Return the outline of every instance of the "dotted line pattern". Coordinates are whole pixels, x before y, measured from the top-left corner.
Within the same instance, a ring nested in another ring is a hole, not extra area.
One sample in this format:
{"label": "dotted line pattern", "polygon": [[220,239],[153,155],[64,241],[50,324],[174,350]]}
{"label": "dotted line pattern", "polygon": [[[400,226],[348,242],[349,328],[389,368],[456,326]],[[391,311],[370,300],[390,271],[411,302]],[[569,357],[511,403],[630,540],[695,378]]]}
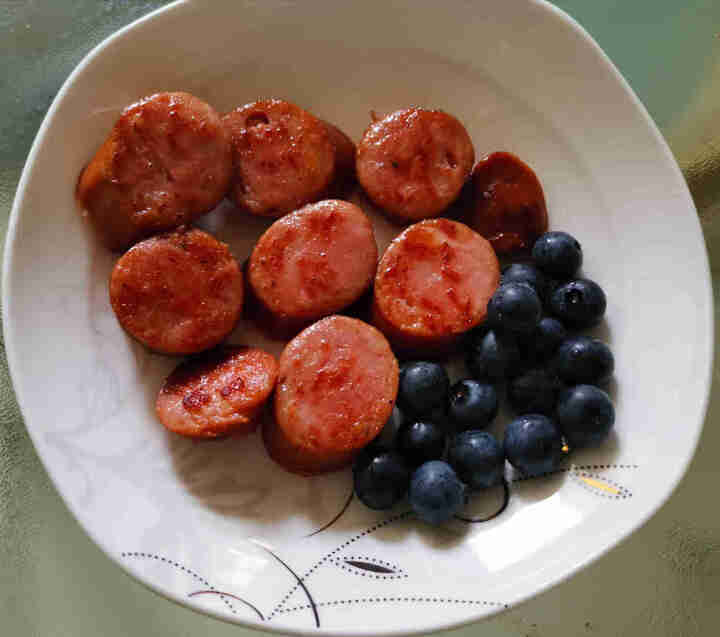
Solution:
{"label": "dotted line pattern", "polygon": [[[408,518],[413,512],[407,511],[382,521],[351,538],[324,556],[309,569],[300,579],[304,581],[326,562],[334,563],[344,570],[369,577],[381,579],[390,579],[398,577],[409,577],[404,573],[400,575],[382,575],[359,573],[340,564],[340,558],[334,556],[346,547],[381,528],[394,522]],[[360,603],[396,602],[445,603],[501,606],[508,609],[506,603],[446,598],[414,597],[391,597],[363,598],[316,603],[316,607]],[[196,579],[210,590],[218,590],[204,578],[192,570],[175,561],[158,555],[139,552],[121,552],[121,558],[139,558],[156,560],[174,567]],[[511,482],[520,482],[552,475],[580,470],[633,469],[639,469],[639,464],[593,464],[566,468],[529,477],[523,476],[514,478]],[[267,622],[277,615],[312,608],[309,604],[283,609],[287,601],[299,587],[297,582],[276,606],[267,618]],[[610,480],[601,478],[621,491],[620,495],[603,494],[580,481],[582,486],[593,493],[613,499],[620,499],[633,496],[629,490]],[[232,613],[237,615],[237,611],[227,597],[220,593],[220,597]],[[376,562],[398,570],[399,567],[373,558],[363,557],[363,560]],[[583,474],[589,477],[594,476]]]}
{"label": "dotted line pattern", "polygon": [[519,475],[514,477],[509,481],[512,483],[525,482],[531,480],[548,477],[554,475],[565,473],[573,470],[573,468],[564,468],[562,469],[558,469],[550,472],[546,472],[530,476]]}
{"label": "dotted line pattern", "polygon": [[[631,498],[633,494],[630,490],[614,481],[601,476],[583,471],[575,473],[572,477],[574,481],[587,491],[604,498],[615,500],[626,499]],[[620,492],[617,494],[603,491],[599,488],[588,484],[580,478],[584,477],[606,483]]]}
{"label": "dotted line pattern", "polygon": [[585,470],[612,469],[638,469],[640,465],[634,464],[595,464],[591,465],[579,465],[574,468],[580,470]]}
{"label": "dotted line pattern", "polygon": [[[303,582],[307,579],[319,568],[326,562],[332,562],[332,560],[339,552],[355,542],[383,527],[400,520],[408,518],[413,512],[407,511],[382,521],[354,536],[336,548],[325,555],[299,578]],[[287,601],[292,595],[299,588],[300,584],[296,583],[280,601],[271,612],[267,618],[268,621],[281,612]],[[306,608],[310,608],[309,604]]]}
{"label": "dotted line pattern", "polygon": [[569,472],[574,473],[579,471],[590,470],[624,469],[638,469],[640,465],[632,464],[594,464],[592,465],[581,465],[573,466],[530,476],[519,476],[515,477],[510,481],[513,483],[531,480]]}
{"label": "dotted line pattern", "polygon": [[[339,606],[356,604],[375,603],[401,602],[420,603],[437,603],[470,605],[508,608],[507,604],[490,601],[435,597],[406,596],[402,597],[394,596],[386,597],[370,597],[350,599],[338,600],[316,603],[316,607],[327,606]],[[309,609],[310,605],[299,605],[281,610],[278,614],[289,613]]]}
{"label": "dotted line pattern", "polygon": [[[204,578],[192,570],[174,561],[158,555],[139,552],[123,552],[119,555],[124,558],[139,558],[152,559],[170,565],[191,576],[210,590],[218,590],[213,586]],[[234,615],[237,615],[237,611],[225,595],[220,594],[219,596]]]}
{"label": "dotted line pattern", "polygon": [[[332,558],[328,560],[343,570],[358,576],[362,576],[374,579],[395,579],[408,578],[409,576],[397,565],[381,560],[367,556],[345,556],[347,557]],[[386,574],[364,571],[358,567],[350,564],[346,564],[346,560],[357,561],[363,561],[381,565],[396,572],[392,574],[386,573]]]}

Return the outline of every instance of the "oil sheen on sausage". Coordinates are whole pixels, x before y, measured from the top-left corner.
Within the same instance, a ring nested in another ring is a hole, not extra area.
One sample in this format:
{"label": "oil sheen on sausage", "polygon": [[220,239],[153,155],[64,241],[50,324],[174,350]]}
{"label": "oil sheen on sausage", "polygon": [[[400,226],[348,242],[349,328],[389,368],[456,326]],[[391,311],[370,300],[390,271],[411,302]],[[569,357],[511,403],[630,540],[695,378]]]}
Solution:
{"label": "oil sheen on sausage", "polygon": [[278,323],[302,325],[339,311],[355,302],[371,285],[377,267],[378,251],[371,222],[359,207],[349,202],[338,200],[325,200],[304,207],[278,220],[260,237],[249,259],[247,274],[250,288],[254,296]]}
{"label": "oil sheen on sausage", "polygon": [[192,438],[215,438],[232,434],[247,434],[255,431],[263,407],[273,390],[277,379],[277,362],[272,355],[262,350],[238,346],[222,346],[182,362],[167,378],[157,397],[156,414],[161,423],[170,431]]}
{"label": "oil sheen on sausage", "polygon": [[225,115],[223,121],[231,136],[233,153],[233,182],[231,192],[236,205],[244,212],[260,216],[279,217],[306,204],[324,198],[335,172],[335,148],[326,124],[308,112],[293,104],[282,100],[270,99],[247,104]]}
{"label": "oil sheen on sausage", "polygon": [[359,450],[370,442],[381,430],[391,413],[398,389],[398,363],[385,337],[373,327],[359,320],[337,315],[322,319],[306,329],[288,343],[279,360],[279,372],[274,401],[275,422],[264,428],[263,436],[271,457],[288,470],[303,474],[319,473],[336,469],[348,464]]}
{"label": "oil sheen on sausage", "polygon": [[100,239],[110,249],[119,251],[146,237],[190,222],[213,209],[225,195],[229,187],[232,168],[230,138],[218,115],[210,105],[186,92],[157,93],[127,107],[120,116],[107,139],[81,174],[76,195]]}
{"label": "oil sheen on sausage", "polygon": [[373,322],[398,349],[414,354],[443,353],[454,345],[461,334],[482,322],[486,315],[487,304],[499,283],[500,271],[497,257],[489,242],[464,224],[443,218],[423,221],[406,228],[389,246],[380,261],[374,285],[373,308]]}
{"label": "oil sheen on sausage", "polygon": [[175,231],[147,239],[134,246],[119,259],[111,273],[109,293],[112,307],[121,326],[132,336],[152,350],[169,354],[191,354],[214,347],[232,331],[240,316],[243,302],[243,279],[239,265],[230,253],[227,246],[201,230],[181,228]]}
{"label": "oil sheen on sausage", "polygon": [[548,230],[548,214],[543,189],[534,171],[515,155],[507,152],[495,152],[480,160],[473,170],[471,180],[471,198],[465,218],[470,226],[489,240],[498,254],[509,254],[529,251],[538,237]]}
{"label": "oil sheen on sausage", "polygon": [[358,146],[356,167],[358,180],[370,199],[390,216],[402,222],[413,222],[440,215],[458,196],[472,168],[474,157],[472,141],[464,127],[455,117],[441,111],[413,108],[395,112],[370,125]]}

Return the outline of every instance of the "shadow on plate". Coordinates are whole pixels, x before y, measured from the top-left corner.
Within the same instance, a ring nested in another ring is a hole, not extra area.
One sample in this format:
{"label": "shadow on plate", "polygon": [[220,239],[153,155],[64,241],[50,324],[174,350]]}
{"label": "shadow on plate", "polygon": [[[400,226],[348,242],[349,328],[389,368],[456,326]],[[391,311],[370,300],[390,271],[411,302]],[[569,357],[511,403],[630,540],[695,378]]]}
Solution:
{"label": "shadow on plate", "polygon": [[263,527],[281,524],[287,520],[305,519],[301,525],[308,535],[324,526],[345,508],[353,488],[350,469],[320,476],[304,477],[285,471],[268,456],[259,431],[247,436],[229,437],[217,440],[197,441],[186,439],[168,432],[166,438],[175,473],[188,491],[206,507],[220,514]]}

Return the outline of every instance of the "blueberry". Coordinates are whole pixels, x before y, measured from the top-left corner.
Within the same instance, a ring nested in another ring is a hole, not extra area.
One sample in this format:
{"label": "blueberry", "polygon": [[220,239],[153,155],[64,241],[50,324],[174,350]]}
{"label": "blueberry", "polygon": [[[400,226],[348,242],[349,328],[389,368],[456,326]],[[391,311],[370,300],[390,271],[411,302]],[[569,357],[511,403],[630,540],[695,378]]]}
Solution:
{"label": "blueberry", "polygon": [[402,426],[398,433],[397,440],[397,449],[411,466],[416,467],[427,461],[441,458],[445,450],[445,433],[442,427],[432,422],[418,421],[407,423]]}
{"label": "blueberry", "polygon": [[488,322],[484,321],[470,330],[465,332],[464,336],[466,345],[471,345],[474,343],[478,342],[492,329]]}
{"label": "blueberry", "polygon": [[520,351],[517,340],[514,336],[494,330],[488,330],[481,338],[471,345],[467,354],[466,363],[471,373],[476,379],[489,380],[496,382],[501,381],[507,376],[513,373],[520,362]]}
{"label": "blueberry", "polygon": [[557,278],[566,279],[573,277],[582,265],[583,256],[580,243],[568,233],[553,231],[541,235],[536,241],[532,250],[532,256],[537,267],[546,274]]}
{"label": "blueberry", "polygon": [[501,285],[492,296],[487,307],[488,322],[494,327],[513,332],[526,333],[535,329],[541,317],[542,305],[534,288],[527,283],[519,282],[510,282]]}
{"label": "blueberry", "polygon": [[397,405],[394,405],[391,414],[389,418],[378,435],[365,447],[363,451],[371,451],[377,453],[381,451],[395,449],[398,433],[406,419]]}
{"label": "blueberry", "polygon": [[605,294],[600,286],[591,280],[583,279],[576,279],[559,286],[552,294],[549,301],[549,311],[568,326],[580,328],[593,326],[601,320],[605,312],[607,303]]}
{"label": "blueberry", "polygon": [[554,373],[544,368],[533,368],[516,377],[509,383],[507,393],[510,404],[518,414],[540,414],[551,415],[554,410],[561,387],[560,381]]}
{"label": "blueberry", "polygon": [[567,337],[567,331],[560,321],[551,317],[545,317],[540,320],[534,332],[526,339],[526,346],[529,355],[539,361],[544,361],[549,359],[555,352],[560,345]]}
{"label": "blueberry", "polygon": [[545,296],[547,282],[545,277],[539,269],[532,264],[528,263],[514,263],[507,266],[503,270],[501,278],[501,285],[506,283],[515,282],[523,282],[529,284],[536,292],[541,299]]}
{"label": "blueberry", "polygon": [[411,477],[409,493],[409,500],[413,509],[420,519],[433,524],[439,524],[449,519],[463,508],[466,501],[466,487],[460,480],[455,472],[445,461],[434,460],[425,463],[415,470]]}
{"label": "blueberry", "polygon": [[554,367],[559,377],[568,384],[595,384],[607,381],[614,371],[614,357],[609,347],[600,340],[581,336],[575,336],[567,339],[562,343],[557,351],[554,363]]}
{"label": "blueberry", "polygon": [[498,398],[496,389],[493,385],[470,379],[466,379],[458,382],[451,387],[448,408],[448,417],[461,429],[478,429],[486,427],[495,417],[498,411]]}
{"label": "blueberry", "polygon": [[559,425],[572,447],[581,447],[597,445],[607,437],[615,421],[615,411],[611,400],[607,393],[592,385],[583,384],[564,390],[560,396],[557,409],[557,416]]}
{"label": "blueberry", "polygon": [[543,304],[546,309],[549,304],[549,301],[554,291],[566,281],[562,281],[555,278],[546,278],[546,287],[545,296],[542,298]]}
{"label": "blueberry", "polygon": [[444,406],[446,401],[450,383],[446,370],[442,365],[431,362],[416,361],[404,364],[400,371],[398,398],[399,405],[403,412],[417,416],[429,415],[435,407]]}
{"label": "blueberry", "polygon": [[510,422],[505,429],[504,448],[505,454],[510,463],[522,473],[528,475],[536,475],[551,472],[558,468],[568,451],[559,428],[552,420],[542,414],[527,414],[519,417]]}
{"label": "blueberry", "polygon": [[503,475],[505,457],[502,446],[498,442],[491,434],[477,430],[468,430],[458,434],[451,440],[448,450],[448,461],[462,481],[472,489],[488,488],[501,482]]}
{"label": "blueberry", "polygon": [[407,491],[410,479],[410,469],[402,456],[394,451],[385,451],[371,457],[362,457],[356,464],[353,472],[355,493],[362,502],[370,508],[380,510],[390,508],[404,497]]}

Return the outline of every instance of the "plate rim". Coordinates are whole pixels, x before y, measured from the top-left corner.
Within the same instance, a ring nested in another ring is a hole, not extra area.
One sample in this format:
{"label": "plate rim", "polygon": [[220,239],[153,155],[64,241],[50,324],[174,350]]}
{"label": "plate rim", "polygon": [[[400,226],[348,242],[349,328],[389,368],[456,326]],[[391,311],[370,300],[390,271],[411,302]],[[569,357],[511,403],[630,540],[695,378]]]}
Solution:
{"label": "plate rim", "polygon": [[666,492],[633,522],[625,534],[620,537],[604,538],[582,559],[562,574],[552,577],[529,592],[502,606],[495,607],[488,612],[471,614],[459,620],[439,621],[420,627],[397,628],[366,631],[359,629],[297,628],[281,624],[266,624],[240,617],[229,616],[192,602],[145,579],[105,545],[95,531],[84,523],[64,494],[39,449],[36,430],[27,424],[25,414],[29,412],[20,379],[15,371],[18,357],[11,335],[12,327],[12,298],[9,292],[18,221],[38,153],[58,106],[83,70],[108,47],[141,25],[177,11],[185,6],[206,4],[201,0],[175,0],[127,24],[98,43],[83,57],[63,83],[43,119],[25,162],[13,201],[4,244],[3,269],[1,282],[3,335],[9,375],[25,426],[37,454],[56,492],[82,530],[105,555],[125,573],[151,591],[176,604],[227,623],[265,632],[304,635],[341,635],[345,637],[360,637],[366,635],[396,636],[426,634],[432,632],[453,629],[489,619],[516,607],[568,580],[623,543],[648,522],[666,504],[685,476],[694,457],[707,416],[712,384],[715,348],[714,298],[708,254],[700,220],[686,181],[667,142],[642,102],[610,58],[590,34],[568,13],[545,0],[524,0],[550,14],[564,27],[572,31],[591,49],[629,97],[662,152],[662,158],[673,173],[689,211],[694,212],[694,229],[702,249],[707,330],[703,336],[706,347],[707,368],[701,380],[703,398],[690,447],[691,451],[678,466]]}

